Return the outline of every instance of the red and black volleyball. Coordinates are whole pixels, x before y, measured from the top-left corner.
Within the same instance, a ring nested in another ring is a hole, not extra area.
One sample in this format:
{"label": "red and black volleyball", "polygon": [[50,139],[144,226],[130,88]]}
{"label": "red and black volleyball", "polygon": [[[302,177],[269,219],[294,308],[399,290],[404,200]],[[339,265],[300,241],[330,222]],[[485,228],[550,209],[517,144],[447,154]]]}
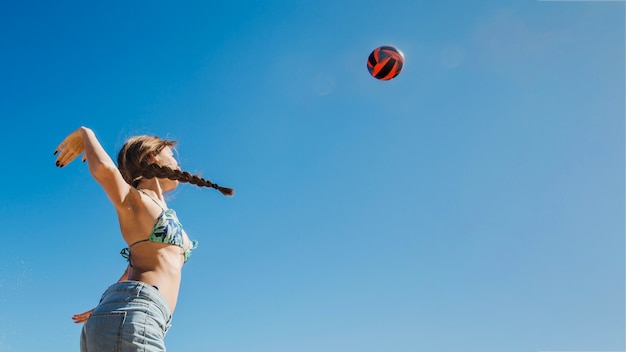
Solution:
{"label": "red and black volleyball", "polygon": [[370,74],[375,78],[381,80],[389,80],[397,76],[402,70],[404,62],[404,56],[401,51],[392,46],[380,46],[372,51],[367,61],[367,67]]}

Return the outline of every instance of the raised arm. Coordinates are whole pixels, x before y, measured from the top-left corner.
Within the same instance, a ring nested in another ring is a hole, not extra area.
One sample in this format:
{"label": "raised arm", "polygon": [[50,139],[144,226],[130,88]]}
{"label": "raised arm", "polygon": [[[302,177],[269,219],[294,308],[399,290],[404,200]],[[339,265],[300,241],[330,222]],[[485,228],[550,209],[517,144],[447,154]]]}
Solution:
{"label": "raised arm", "polygon": [[82,158],[83,162],[87,161],[90,172],[94,178],[103,188],[112,203],[118,210],[123,207],[124,202],[130,192],[131,186],[125,182],[117,167],[111,158],[103,148],[91,129],[85,127],[81,127],[68,135],[59,145],[55,151],[55,155],[59,153],[55,163],[59,167],[64,167],[70,163],[77,157],[83,154]]}

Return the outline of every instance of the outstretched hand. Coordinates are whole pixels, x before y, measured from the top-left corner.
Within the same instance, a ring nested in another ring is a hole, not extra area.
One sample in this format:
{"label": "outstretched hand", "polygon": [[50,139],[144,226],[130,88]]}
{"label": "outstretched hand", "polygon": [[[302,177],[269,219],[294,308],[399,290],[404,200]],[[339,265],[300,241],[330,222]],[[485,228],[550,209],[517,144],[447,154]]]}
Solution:
{"label": "outstretched hand", "polygon": [[86,158],[83,139],[80,129],[78,129],[67,136],[59,145],[55,150],[54,154],[59,154],[56,160],[56,166],[61,167],[65,166],[71,162],[77,157],[81,154],[83,154],[82,161],[85,162]]}
{"label": "outstretched hand", "polygon": [[74,323],[78,324],[86,322],[94,310],[96,308],[89,310],[89,311],[78,314],[73,315],[72,320],[73,318]]}

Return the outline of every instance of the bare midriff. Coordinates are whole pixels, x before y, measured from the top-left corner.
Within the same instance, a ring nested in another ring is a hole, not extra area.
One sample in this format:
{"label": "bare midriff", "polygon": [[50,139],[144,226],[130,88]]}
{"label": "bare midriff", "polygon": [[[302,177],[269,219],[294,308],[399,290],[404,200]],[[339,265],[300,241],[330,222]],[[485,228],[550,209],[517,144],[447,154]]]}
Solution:
{"label": "bare midriff", "polygon": [[176,306],[181,280],[182,267],[184,263],[184,258],[183,253],[180,247],[168,244],[149,242],[136,245],[132,249],[132,266],[129,271],[128,276],[128,280],[143,282],[156,287],[159,291],[166,299],[169,305],[170,313],[173,314]]}

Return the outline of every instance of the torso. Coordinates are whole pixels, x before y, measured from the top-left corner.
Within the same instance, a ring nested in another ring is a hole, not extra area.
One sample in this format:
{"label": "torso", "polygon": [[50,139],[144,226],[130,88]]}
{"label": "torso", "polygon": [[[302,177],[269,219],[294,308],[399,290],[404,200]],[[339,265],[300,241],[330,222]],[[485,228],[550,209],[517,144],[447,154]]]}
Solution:
{"label": "torso", "polygon": [[128,208],[122,212],[118,211],[121,232],[124,240],[130,245],[142,240],[132,247],[131,258],[132,263],[128,275],[128,280],[140,281],[157,287],[167,300],[170,306],[170,312],[174,312],[176,305],[180,286],[182,269],[185,259],[185,249],[191,248],[192,244],[186,233],[182,232],[182,240],[180,245],[147,241],[157,220],[163,212],[163,208],[167,208],[165,204],[161,205],[146,195],[134,190],[138,196],[136,205]]}
{"label": "torso", "polygon": [[153,243],[147,243],[141,246],[134,247],[132,254],[133,266],[129,269],[128,280],[145,282],[150,285],[157,287],[161,294],[163,294],[170,306],[170,312],[174,312],[177,302],[180,286],[183,262],[181,258],[180,248],[172,245]]}

